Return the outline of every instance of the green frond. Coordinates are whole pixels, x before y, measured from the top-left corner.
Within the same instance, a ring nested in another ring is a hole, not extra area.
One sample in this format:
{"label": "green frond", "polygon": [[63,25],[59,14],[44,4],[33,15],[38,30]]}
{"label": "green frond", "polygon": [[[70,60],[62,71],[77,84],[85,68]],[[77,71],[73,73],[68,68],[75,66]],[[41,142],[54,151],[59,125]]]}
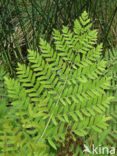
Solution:
{"label": "green frond", "polygon": [[[110,87],[111,76],[106,74],[107,70],[107,61],[103,59],[101,55],[102,51],[102,44],[97,45],[97,30],[91,30],[91,25],[90,20],[87,13],[84,11],[79,20],[75,20],[74,25],[73,31],[68,28],[67,26],[63,26],[62,31],[54,30],[53,35],[54,43],[55,44],[51,45],[45,41],[41,37],[39,46],[40,48],[40,52],[28,50],[28,55],[29,65],[18,64],[17,73],[17,80],[5,78],[5,80],[8,90],[9,95],[13,100],[12,105],[17,108],[17,121],[15,117],[16,125],[14,126],[21,128],[17,133],[20,132],[24,137],[24,145],[26,140],[32,140],[27,144],[32,153],[34,149],[34,151],[38,152],[38,147],[41,148],[41,141],[51,146],[54,150],[54,152],[58,150],[59,146],[55,143],[58,141],[64,142],[69,126],[71,130],[70,132],[74,139],[77,135],[77,137],[81,138],[93,133],[101,133],[107,129],[108,125],[107,123],[110,119],[106,113],[110,103],[112,96],[108,96],[107,91]],[[36,148],[33,144],[37,144]],[[8,117],[10,118],[10,114]]]}
{"label": "green frond", "polygon": [[16,105],[14,104],[21,106],[19,105],[24,105],[25,103],[25,106],[29,104],[30,100],[26,95],[26,90],[21,86],[19,81],[18,80],[10,79],[7,77],[5,77],[5,83],[8,89],[8,91],[9,97],[14,99],[14,102],[13,100],[12,105]]}

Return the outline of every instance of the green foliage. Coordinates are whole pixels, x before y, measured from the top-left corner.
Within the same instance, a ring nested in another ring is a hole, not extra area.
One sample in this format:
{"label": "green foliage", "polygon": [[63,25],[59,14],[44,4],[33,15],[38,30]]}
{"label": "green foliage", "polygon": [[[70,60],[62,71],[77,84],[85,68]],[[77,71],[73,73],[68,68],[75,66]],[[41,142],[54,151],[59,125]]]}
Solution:
{"label": "green foliage", "polygon": [[105,59],[107,62],[107,69],[105,73],[103,73],[107,75],[112,77],[111,81],[111,85],[107,93],[109,97],[110,96],[114,96],[113,97],[110,104],[109,109],[107,109],[105,114],[109,114],[107,115],[111,116],[111,120],[107,123],[109,123],[109,125],[108,129],[104,131],[100,134],[96,133],[92,133],[86,140],[85,138],[85,143],[86,145],[90,145],[91,143],[92,142],[96,147],[100,145],[104,146],[105,147],[117,147],[117,49],[116,49],[112,51],[111,50],[107,50],[105,53]]}
{"label": "green foliage", "polygon": [[110,91],[110,94],[114,95],[115,98],[113,99],[115,103],[116,101],[117,103],[117,97],[116,99],[117,95],[117,83],[116,85],[117,81],[117,49],[116,49],[112,51],[110,50],[106,51],[105,56],[105,57],[108,62],[108,73],[106,73],[112,77],[111,87],[109,93]]}
{"label": "green foliage", "polygon": [[[112,78],[111,82],[111,86],[108,92],[108,94],[114,96],[113,100],[111,100],[110,110],[109,108],[108,112],[109,110],[108,114],[109,112],[113,118],[112,117],[112,122],[110,123],[112,128],[112,131],[115,131],[117,133],[116,131],[117,127],[116,123],[117,119],[117,49],[116,49],[112,51],[108,50],[105,54],[105,57],[108,62],[108,70],[107,75],[111,76]],[[117,137],[116,138],[117,140]]]}
{"label": "green foliage", "polygon": [[0,3],[0,46],[1,52],[0,50],[0,55],[6,66],[7,69],[13,77],[16,73],[15,69],[17,65],[16,62],[25,63],[27,62],[27,53],[26,49],[30,49],[32,47],[37,50],[40,36],[43,35],[47,41],[51,40],[52,36],[52,31],[53,27],[59,30],[61,30],[62,25],[68,25],[73,28],[73,21],[79,16],[80,16],[83,10],[87,10],[93,22],[93,26],[98,29],[98,40],[104,43],[104,49],[112,47],[116,47],[115,46],[117,42],[116,33],[116,15],[117,17],[116,10],[117,12],[116,4],[116,0],[108,0],[108,4],[106,0],[42,0],[44,1],[36,0],[1,0]]}
{"label": "green foliage", "polygon": [[[61,32],[55,29],[53,31],[53,35],[54,43],[51,45],[46,41],[41,38],[40,41],[40,46],[41,54],[33,50],[28,50],[28,55],[29,65],[22,64],[18,63],[17,74],[17,80],[5,77],[5,83],[7,87],[9,96],[13,101],[10,106],[8,115],[6,115],[2,129],[0,132],[1,138],[0,143],[1,153],[14,155],[23,153],[25,155],[39,155],[45,155],[51,151],[51,155],[56,154],[60,147],[56,142],[61,142],[64,146],[64,141],[69,128],[74,141],[76,140],[76,136],[80,138],[85,137],[89,134],[102,132],[107,129],[108,126],[107,121],[111,118],[104,113],[109,108],[110,100],[113,98],[105,92],[110,88],[110,83],[111,77],[105,75],[107,62],[101,58],[102,48],[102,44],[97,45],[97,30],[91,30],[91,24],[87,13],[84,11],[79,19],[74,21],[74,25],[73,30],[68,30],[70,29],[64,25]],[[75,154],[80,150],[76,149]]]}
{"label": "green foliage", "polygon": [[111,145],[115,145],[116,148],[117,145],[117,49],[116,49],[112,51],[110,50],[106,51],[105,56],[105,57],[108,62],[108,70],[107,75],[111,76],[112,78],[111,82],[111,86],[109,90],[108,91],[109,97],[110,95],[114,97],[111,101],[111,104],[109,110],[108,109],[107,114],[111,114],[109,115],[112,116],[112,119],[109,124],[110,124],[110,128],[109,135],[107,138],[108,142],[110,142]]}
{"label": "green foliage", "polygon": [[4,82],[4,77],[6,74],[5,70],[4,72],[4,67],[2,63],[0,65],[0,118],[4,118],[2,117],[7,113],[7,109],[6,104],[8,104],[7,90],[5,89]]}

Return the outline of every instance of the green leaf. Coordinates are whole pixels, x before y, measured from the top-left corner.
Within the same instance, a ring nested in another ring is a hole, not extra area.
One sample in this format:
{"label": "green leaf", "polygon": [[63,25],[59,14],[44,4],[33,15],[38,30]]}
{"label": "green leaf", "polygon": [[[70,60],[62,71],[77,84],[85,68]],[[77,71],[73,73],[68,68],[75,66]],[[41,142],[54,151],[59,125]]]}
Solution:
{"label": "green leaf", "polygon": [[48,141],[51,146],[56,150],[57,150],[57,148],[55,144],[50,137],[49,139],[48,137]]}

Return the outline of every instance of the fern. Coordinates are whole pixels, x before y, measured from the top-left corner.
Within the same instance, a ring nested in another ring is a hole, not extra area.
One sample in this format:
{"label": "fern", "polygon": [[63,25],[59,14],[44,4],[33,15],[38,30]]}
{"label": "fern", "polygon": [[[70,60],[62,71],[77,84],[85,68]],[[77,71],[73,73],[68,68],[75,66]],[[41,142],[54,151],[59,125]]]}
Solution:
{"label": "fern", "polygon": [[111,100],[111,103],[110,108],[107,113],[111,115],[112,117],[112,119],[111,124],[110,122],[112,129],[114,135],[115,133],[115,136],[112,136],[116,138],[117,141],[117,137],[115,137],[117,133],[117,121],[116,123],[117,119],[117,103],[116,105],[117,101],[117,49],[116,49],[112,51],[110,51],[110,50],[106,52],[106,56],[105,56],[108,61],[108,69],[109,69],[107,74],[111,76],[112,78],[111,83],[111,87],[108,92],[108,94],[114,96],[113,100]]}
{"label": "fern", "polygon": [[[102,45],[103,44],[97,45],[97,30],[91,30],[91,24],[86,12],[84,11],[79,19],[80,20],[75,20],[73,30],[70,30],[64,25],[61,33],[57,30],[54,29],[53,34],[54,43],[52,46],[41,38],[40,41],[40,53],[32,50],[28,50],[28,55],[29,65],[27,66],[18,63],[17,74],[17,80],[6,78],[4,79],[8,89],[9,97],[13,98],[9,113],[5,119],[9,119],[9,126],[11,126],[12,132],[8,131],[7,135],[4,127],[0,134],[5,137],[0,141],[1,152],[5,153],[9,153],[22,151],[22,147],[27,148],[27,152],[31,152],[33,155],[39,148],[41,156],[41,150],[47,153],[49,149],[44,151],[41,147],[45,147],[49,145],[54,149],[53,153],[59,149],[59,145],[57,145],[57,141],[64,143],[66,133],[68,128],[71,127],[71,133],[75,141],[75,136],[83,137],[90,133],[103,132],[108,126],[107,121],[111,118],[104,114],[109,107],[109,105],[111,98],[105,91],[110,88],[110,77],[102,74],[106,71],[106,60],[101,59]],[[33,147],[35,143],[36,147]]]}
{"label": "fern", "polygon": [[115,148],[117,145],[117,103],[116,105],[117,99],[117,51],[116,49],[112,51],[109,51],[111,50],[106,51],[105,56],[106,61],[107,59],[108,64],[107,68],[108,70],[107,75],[112,77],[110,89],[108,91],[108,96],[113,96],[113,99],[111,100],[111,104],[109,108],[106,113],[107,114],[109,114],[112,118],[109,124],[110,126],[107,132],[106,133],[105,138],[105,142],[104,140],[102,141],[114,146]]}
{"label": "fern", "polygon": [[116,49],[112,51],[111,50],[107,50],[105,53],[105,59],[107,62],[107,69],[104,74],[108,74],[107,75],[112,77],[111,81],[111,85],[110,88],[107,93],[109,97],[110,95],[113,96],[110,106],[105,113],[105,114],[109,114],[107,115],[111,116],[111,120],[110,120],[108,129],[104,131],[100,134],[97,133],[93,134],[95,133],[90,134],[90,136],[84,141],[86,145],[90,145],[91,143],[95,145],[97,148],[100,144],[101,145],[104,147],[109,147],[110,149],[110,146],[116,148],[117,146],[117,115],[117,104],[116,106],[117,98],[117,67],[117,51]]}
{"label": "fern", "polygon": [[107,75],[112,77],[110,89],[109,88],[108,92],[109,97],[110,95],[114,97],[113,98],[111,101],[111,104],[109,108],[106,113],[107,114],[109,114],[112,118],[109,124],[110,124],[110,127],[106,136],[105,140],[107,140],[104,142],[109,143],[115,147],[117,146],[117,49],[114,49],[116,50],[110,51],[111,50],[106,51],[105,56],[106,61],[107,59],[108,65],[107,67],[108,69]]}

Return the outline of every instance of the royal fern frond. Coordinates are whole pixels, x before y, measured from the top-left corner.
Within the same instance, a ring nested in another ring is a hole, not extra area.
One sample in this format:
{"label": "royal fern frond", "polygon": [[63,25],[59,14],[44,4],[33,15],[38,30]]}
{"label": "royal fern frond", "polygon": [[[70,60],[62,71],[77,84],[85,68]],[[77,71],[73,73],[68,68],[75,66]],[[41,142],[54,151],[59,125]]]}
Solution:
{"label": "royal fern frond", "polygon": [[[66,133],[68,128],[71,127],[71,132],[73,136],[77,135],[79,137],[87,136],[86,135],[95,131],[97,132],[101,132],[106,129],[108,125],[107,122],[110,118],[104,114],[109,105],[111,98],[107,95],[106,91],[110,86],[110,79],[107,75],[103,75],[106,69],[106,61],[101,60],[102,44],[96,46],[97,38],[97,30],[91,30],[91,24],[86,11],[81,16],[79,20],[75,20],[74,25],[73,31],[67,27],[63,25],[62,33],[54,29],[53,36],[54,41],[54,45],[51,45],[42,39],[40,39],[40,53],[32,50],[28,50],[29,66],[23,65],[18,63],[17,74],[17,80],[5,79],[9,94],[10,97],[13,97],[14,101],[11,105],[11,109],[15,107],[17,108],[17,114],[19,119],[16,123],[17,126],[23,127],[23,131],[24,136],[31,138],[35,142],[41,146],[41,142],[49,143],[56,151],[58,147],[56,144],[57,141],[63,141],[64,143]],[[18,152],[18,145],[16,145]],[[22,131],[22,129],[18,131]]]}

